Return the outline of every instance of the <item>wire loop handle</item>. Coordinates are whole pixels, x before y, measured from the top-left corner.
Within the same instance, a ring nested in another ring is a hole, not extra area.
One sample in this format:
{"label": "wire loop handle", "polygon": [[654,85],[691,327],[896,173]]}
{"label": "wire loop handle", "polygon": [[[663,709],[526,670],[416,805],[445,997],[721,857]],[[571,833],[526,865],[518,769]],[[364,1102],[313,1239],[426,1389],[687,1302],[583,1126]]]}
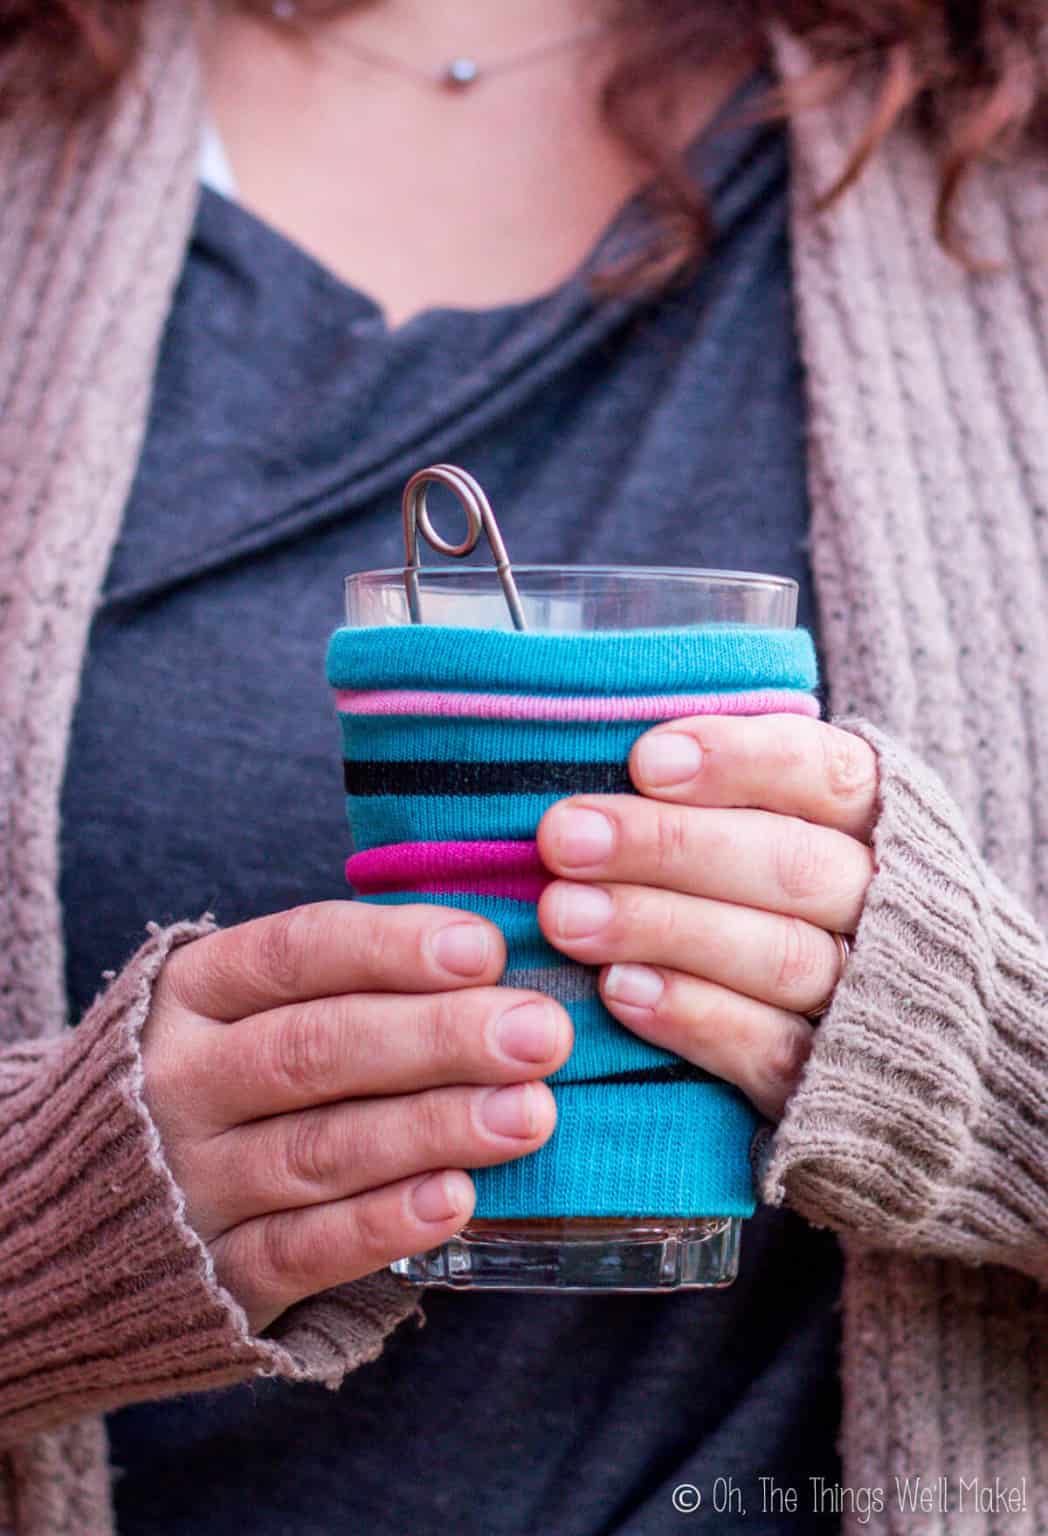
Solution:
{"label": "wire loop handle", "polygon": [[[468,472],[454,465],[438,464],[416,472],[405,485],[402,501],[405,554],[404,580],[411,624],[421,624],[419,532],[436,551],[452,557],[462,558],[474,550],[483,531],[487,536],[514,628],[521,631],[527,628],[522,606],[503,539],[487,496],[479,484]],[[427,507],[427,491],[432,484],[443,485],[454,493],[466,513],[468,534],[459,544],[452,544],[437,533],[432,524]]]}

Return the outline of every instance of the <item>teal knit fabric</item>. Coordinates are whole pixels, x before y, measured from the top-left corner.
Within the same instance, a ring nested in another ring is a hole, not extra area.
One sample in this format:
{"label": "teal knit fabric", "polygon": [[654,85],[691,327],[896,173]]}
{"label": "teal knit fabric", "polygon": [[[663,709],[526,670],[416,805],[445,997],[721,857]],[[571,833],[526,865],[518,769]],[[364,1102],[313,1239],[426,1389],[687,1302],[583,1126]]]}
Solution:
{"label": "teal knit fabric", "polygon": [[814,689],[817,679],[815,648],[807,631],[723,625],[620,631],[538,633],[419,625],[367,629],[343,628],[332,634],[328,654],[328,678],[333,687],[360,689],[402,687],[611,695],[770,688]]}
{"label": "teal knit fabric", "polygon": [[[717,626],[624,632],[538,633],[407,626],[387,629],[339,629],[328,644],[327,675],[340,697],[348,812],[356,850],[387,850],[395,868],[397,850],[432,845],[492,849],[492,878],[497,880],[496,851],[531,840],[546,808],[570,793],[634,793],[625,764],[633,742],[662,717],[658,696],[783,689],[809,699],[817,681],[814,647],[807,632]],[[481,891],[406,887],[357,897],[381,905],[421,901],[468,909],[497,923],[507,942],[505,985],[534,987],[560,1000],[574,1022],[576,1043],[570,1059],[550,1079],[559,1119],[552,1138],[536,1152],[497,1167],[473,1170],[479,1217],[602,1216],[748,1216],[756,1206],[748,1148],[761,1117],[738,1089],[638,1038],[604,1008],[597,990],[597,968],[578,965],[548,945],[538,926],[534,902]],[[492,695],[539,695],[560,700],[606,698],[609,715],[623,696],[651,695],[650,719],[490,719],[471,716],[469,694],[489,700]],[[423,712],[420,689],[430,698],[443,714]],[[394,698],[398,689],[409,702],[402,714]]]}

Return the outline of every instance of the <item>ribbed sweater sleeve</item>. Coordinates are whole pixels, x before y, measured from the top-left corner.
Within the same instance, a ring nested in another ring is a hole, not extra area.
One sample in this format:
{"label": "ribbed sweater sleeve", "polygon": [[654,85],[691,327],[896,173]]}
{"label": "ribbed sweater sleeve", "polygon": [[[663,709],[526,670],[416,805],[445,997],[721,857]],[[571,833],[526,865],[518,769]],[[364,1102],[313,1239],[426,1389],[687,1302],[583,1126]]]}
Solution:
{"label": "ribbed sweater sleeve", "polygon": [[252,1336],[243,1310],[216,1280],[207,1249],[184,1219],[182,1195],[167,1169],[158,1136],[141,1096],[142,1067],[138,1043],[156,977],[170,949],[215,928],[210,917],[161,928],[151,924],[149,937],[73,1031],[0,1051],[0,1447],[15,1445],[33,1433],[131,1402],[227,1384],[258,1373],[338,1385],[346,1371],[378,1354],[386,1334],[416,1306],[385,1273],[366,1278],[291,1310],[265,1337]]}
{"label": "ribbed sweater sleeve", "polygon": [[821,1022],[802,1078],[765,1150],[760,1191],[768,1204],[788,1203],[817,1225],[838,1229],[873,1247],[1010,1266],[1048,1284],[1048,938],[982,858],[962,815],[935,772],[867,720],[846,717],[832,722],[865,738],[879,755],[879,808],[873,843],[875,869],[851,957],[830,1009]]}

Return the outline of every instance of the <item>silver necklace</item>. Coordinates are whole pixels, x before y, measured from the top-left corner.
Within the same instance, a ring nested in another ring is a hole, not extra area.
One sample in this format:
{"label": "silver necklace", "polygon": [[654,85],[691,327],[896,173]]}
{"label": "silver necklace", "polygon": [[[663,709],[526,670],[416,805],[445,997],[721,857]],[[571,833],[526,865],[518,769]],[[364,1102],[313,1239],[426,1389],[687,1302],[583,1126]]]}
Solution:
{"label": "silver necklace", "polygon": [[[566,35],[512,54],[501,55],[483,62],[467,54],[456,55],[438,69],[429,69],[409,63],[377,49],[341,38],[334,46],[370,64],[427,86],[445,91],[461,92],[484,80],[524,68],[553,54],[571,49],[607,30],[607,23],[595,21]],[[272,0],[271,11],[274,18],[283,23],[296,22],[301,14],[298,0]]]}

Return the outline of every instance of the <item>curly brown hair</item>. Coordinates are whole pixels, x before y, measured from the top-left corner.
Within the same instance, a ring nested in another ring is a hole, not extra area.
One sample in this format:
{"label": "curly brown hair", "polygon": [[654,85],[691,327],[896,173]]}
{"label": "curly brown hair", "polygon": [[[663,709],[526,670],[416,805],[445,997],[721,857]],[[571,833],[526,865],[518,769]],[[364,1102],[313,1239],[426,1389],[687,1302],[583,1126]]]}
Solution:
{"label": "curly brown hair", "polygon": [[[624,41],[602,90],[605,119],[653,174],[648,195],[654,214],[650,243],[612,282],[656,288],[694,267],[710,236],[708,207],[679,153],[665,142],[666,91],[709,58],[709,48],[760,40],[771,23],[783,24],[808,43],[817,66],[802,91],[778,92],[765,109],[785,115],[804,103],[842,89],[858,71],[878,71],[880,85],[868,126],[836,186],[824,190],[825,202],[844,192],[902,117],[917,120],[938,145],[942,172],[936,222],[938,239],[962,260],[968,259],[957,212],[965,175],[979,162],[1034,139],[1048,143],[1048,28],[1044,0],[736,0],[730,10],[699,0],[596,0]],[[0,0],[0,110],[12,111],[31,93],[74,118],[97,107],[134,62],[146,0]],[[299,0],[305,16],[329,16],[359,0]],[[231,0],[263,16],[271,13],[271,0]]]}

